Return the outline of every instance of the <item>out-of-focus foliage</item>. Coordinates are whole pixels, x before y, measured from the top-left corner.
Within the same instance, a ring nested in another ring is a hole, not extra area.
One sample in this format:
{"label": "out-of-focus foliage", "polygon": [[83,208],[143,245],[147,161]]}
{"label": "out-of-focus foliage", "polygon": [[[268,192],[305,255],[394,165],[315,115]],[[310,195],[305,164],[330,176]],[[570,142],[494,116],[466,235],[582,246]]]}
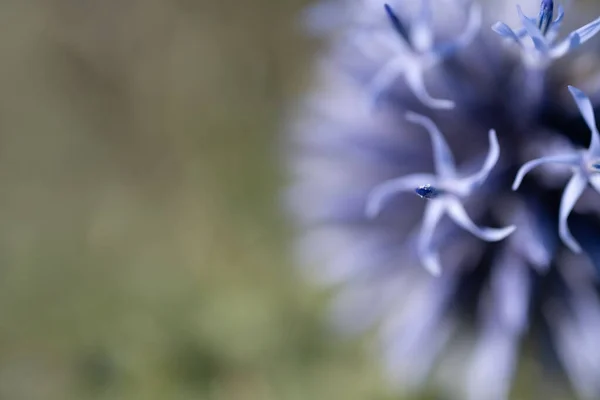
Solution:
{"label": "out-of-focus foliage", "polygon": [[277,192],[282,178],[276,157],[279,123],[286,102],[307,78],[309,45],[300,35],[295,17],[303,5],[301,0],[261,0],[253,2],[172,0],[90,1],[84,0],[4,1],[1,5],[0,129],[0,398],[13,400],[94,399],[208,399],[229,400],[388,399],[377,368],[367,361],[357,343],[343,342],[330,333],[323,318],[317,294],[301,283],[286,255],[285,224],[277,214]]}

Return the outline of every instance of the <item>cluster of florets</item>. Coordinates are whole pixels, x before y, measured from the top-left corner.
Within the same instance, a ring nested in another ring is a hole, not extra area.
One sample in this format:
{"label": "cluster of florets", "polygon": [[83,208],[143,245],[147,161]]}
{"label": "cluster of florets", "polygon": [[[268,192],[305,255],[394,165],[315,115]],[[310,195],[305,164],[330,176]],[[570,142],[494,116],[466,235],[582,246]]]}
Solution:
{"label": "cluster of florets", "polygon": [[[467,176],[461,176],[456,168],[453,156],[443,135],[430,118],[408,111],[405,119],[422,127],[431,137],[436,174],[418,173],[388,180],[376,186],[369,195],[366,206],[366,215],[371,218],[377,216],[390,198],[399,193],[414,190],[419,196],[428,201],[418,239],[417,249],[422,265],[434,275],[439,275],[442,270],[438,255],[438,246],[432,240],[435,228],[445,213],[458,225],[482,240],[490,242],[502,240],[515,231],[515,226],[499,228],[479,227],[470,219],[463,205],[464,200],[473,194],[484,182],[500,157],[500,150],[496,133],[493,129],[489,131],[489,152],[480,170]],[[468,45],[479,28],[481,19],[479,6],[471,6],[465,31],[453,42],[440,45],[434,43],[431,19],[431,8],[429,0],[422,0],[419,14],[407,28],[389,4],[384,7],[390,22],[401,40],[397,44],[399,50],[398,55],[385,64],[375,76],[371,85],[375,101],[386,91],[395,80],[402,76],[416,97],[425,105],[434,109],[451,109],[456,107],[451,100],[434,98],[428,94],[424,84],[423,71],[439,63],[458,49]],[[580,90],[572,86],[567,86],[591,133],[591,141],[588,149],[565,154],[544,157],[527,162],[519,169],[511,189],[517,190],[526,174],[537,166],[547,163],[561,164],[571,168],[573,174],[563,193],[560,205],[558,233],[563,243],[574,252],[581,253],[581,247],[571,233],[567,222],[570,212],[589,183],[600,194],[600,136],[596,124],[592,105],[588,97]],[[502,22],[498,22],[491,28],[500,35],[516,43],[527,68],[544,69],[555,59],[565,55],[585,42],[600,30],[600,18],[572,32],[563,40],[555,43],[559,28],[564,16],[564,9],[559,6],[555,19],[553,0],[542,0],[538,18],[530,18],[517,6],[518,15],[523,27],[515,31]]]}

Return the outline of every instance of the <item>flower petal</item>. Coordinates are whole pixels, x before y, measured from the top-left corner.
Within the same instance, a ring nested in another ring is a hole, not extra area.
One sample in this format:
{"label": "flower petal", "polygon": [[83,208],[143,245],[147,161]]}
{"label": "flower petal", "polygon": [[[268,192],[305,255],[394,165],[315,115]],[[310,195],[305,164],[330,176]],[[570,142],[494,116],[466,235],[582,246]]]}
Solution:
{"label": "flower petal", "polygon": [[590,100],[581,90],[569,85],[568,87],[577,105],[579,110],[591,132],[591,142],[589,148],[589,153],[594,156],[600,156],[600,135],[597,128],[594,114],[594,110]]}
{"label": "flower petal", "polygon": [[447,57],[456,52],[461,47],[467,46],[475,37],[479,31],[482,21],[482,10],[480,5],[474,2],[473,2],[470,8],[466,26],[464,31],[459,34],[453,41],[443,43],[433,46],[433,53],[442,59]]}
{"label": "flower petal", "polygon": [[456,41],[459,45],[464,46],[471,42],[479,31],[482,21],[482,10],[481,6],[477,2],[473,2],[470,8],[466,27],[464,31],[458,36]]}
{"label": "flower petal", "polygon": [[557,45],[553,46],[549,53],[551,58],[556,59],[562,57],[570,51],[576,48],[581,44],[581,40],[578,34],[571,34]]}
{"label": "flower petal", "polygon": [[[492,26],[492,30],[501,36],[508,39],[512,40],[521,46],[522,45],[519,39],[519,35],[514,31],[506,24],[502,22],[497,22]],[[520,31],[526,33],[526,30],[522,30]]]}
{"label": "flower petal", "polygon": [[475,225],[466,212],[465,208],[458,199],[453,197],[449,197],[445,200],[448,214],[454,222],[480,239],[491,242],[499,241],[505,238],[513,232],[517,227],[513,225],[502,228],[495,228],[483,227],[481,228]]}
{"label": "flower petal", "polygon": [[435,170],[438,176],[445,178],[450,178],[455,176],[456,172],[454,158],[450,149],[443,135],[432,120],[425,116],[410,111],[406,113],[406,119],[411,122],[423,126],[428,132],[432,142],[435,167]]}
{"label": "flower petal", "polygon": [[441,268],[437,251],[431,245],[432,240],[435,229],[446,209],[446,204],[444,199],[436,199],[428,202],[425,208],[423,220],[418,242],[418,249],[419,257],[423,265],[432,275],[437,276],[441,275]]}
{"label": "flower petal", "polygon": [[552,42],[558,33],[564,18],[564,8],[560,5],[558,5],[557,10],[557,16],[555,19],[551,24],[546,36],[549,42]]}
{"label": "flower petal", "polygon": [[600,17],[586,25],[572,32],[559,44],[553,47],[551,54],[551,58],[558,58],[581,45],[598,33],[600,30]]}
{"label": "flower petal", "polygon": [[431,174],[413,174],[389,180],[378,185],[369,193],[366,204],[366,217],[373,218],[377,216],[381,210],[386,200],[391,196],[400,192],[411,191],[421,185],[429,183],[435,186],[435,177]]}
{"label": "flower petal", "polygon": [[454,108],[454,101],[443,99],[436,99],[431,97],[424,86],[423,75],[424,72],[421,66],[413,65],[406,70],[405,75],[406,82],[413,93],[422,103],[434,109],[450,109]]}
{"label": "flower petal", "polygon": [[595,35],[600,31],[600,18],[597,19],[575,30],[572,34],[577,34],[580,38],[582,44],[584,43]]}
{"label": "flower petal", "polygon": [[548,53],[549,49],[546,39],[542,34],[536,25],[536,23],[529,18],[523,14],[521,7],[517,4],[517,10],[522,23],[527,32],[534,44],[535,48],[539,51],[543,53]]}
{"label": "flower petal", "polygon": [[570,248],[574,253],[581,253],[581,247],[572,235],[569,229],[567,219],[575,204],[582,194],[587,185],[587,180],[582,172],[576,172],[569,181],[563,193],[560,205],[559,216],[559,236],[566,246]]}
{"label": "flower petal", "polygon": [[514,181],[512,187],[513,191],[517,190],[522,182],[526,174],[535,168],[543,164],[548,163],[553,163],[564,164],[574,166],[578,166],[581,159],[581,155],[577,154],[566,154],[568,155],[549,156],[536,159],[530,161],[526,163],[520,168]]}
{"label": "flower petal", "polygon": [[464,190],[467,194],[480,185],[485,181],[489,174],[496,164],[499,158],[500,152],[497,136],[495,130],[491,129],[488,134],[489,138],[489,148],[487,156],[481,169],[476,173],[460,180],[460,186],[464,186]]}
{"label": "flower petal", "polygon": [[377,72],[370,85],[370,90],[374,106],[380,100],[382,96],[396,80],[400,76],[405,73],[407,62],[406,57],[400,56],[396,56],[389,61]]}
{"label": "flower petal", "polygon": [[411,42],[415,49],[420,52],[424,52],[432,48],[433,40],[431,8],[430,0],[421,0],[421,6],[418,15],[411,22],[411,29],[410,36]]}

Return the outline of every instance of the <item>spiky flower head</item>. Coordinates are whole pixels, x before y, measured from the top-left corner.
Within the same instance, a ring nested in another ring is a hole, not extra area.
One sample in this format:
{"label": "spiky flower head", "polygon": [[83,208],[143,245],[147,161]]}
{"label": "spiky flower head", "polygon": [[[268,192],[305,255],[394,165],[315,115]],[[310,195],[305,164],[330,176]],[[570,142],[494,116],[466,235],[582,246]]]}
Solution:
{"label": "spiky flower head", "polygon": [[[515,31],[484,11],[482,28],[468,33],[468,40],[456,40],[468,26],[479,26],[479,6],[459,0],[402,0],[401,5],[369,1],[323,3],[310,11],[310,26],[323,28],[323,21],[339,22],[330,32],[330,48],[319,64],[319,78],[292,122],[291,148],[288,157],[294,182],[287,194],[287,203],[301,230],[298,253],[311,276],[338,288],[332,307],[334,321],[343,332],[358,332],[376,325],[383,359],[394,384],[403,389],[418,389],[428,380],[453,389],[454,398],[472,400],[507,399],[522,348],[539,363],[542,374],[538,389],[565,376],[580,399],[600,399],[600,302],[598,280],[600,265],[600,144],[595,114],[600,106],[600,69],[593,36],[600,28],[598,19],[576,30],[555,45],[562,20],[568,21],[569,11],[547,0],[540,1],[538,18],[528,17],[517,7],[521,28]],[[438,51],[444,55],[431,64],[422,61]],[[452,101],[452,107],[440,107],[440,101]],[[552,398],[545,391],[537,398]],[[497,33],[513,41],[508,44]]]}

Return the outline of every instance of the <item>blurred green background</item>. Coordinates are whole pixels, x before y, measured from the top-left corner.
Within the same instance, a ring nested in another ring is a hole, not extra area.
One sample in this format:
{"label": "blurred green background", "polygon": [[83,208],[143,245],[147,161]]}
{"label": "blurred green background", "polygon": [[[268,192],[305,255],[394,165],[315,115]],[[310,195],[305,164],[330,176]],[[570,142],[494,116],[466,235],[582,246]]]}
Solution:
{"label": "blurred green background", "polygon": [[368,359],[361,343],[338,340],[325,323],[319,291],[301,282],[286,251],[289,236],[278,210],[277,195],[284,178],[276,154],[285,106],[308,80],[312,44],[301,37],[295,18],[304,0],[259,0],[254,2],[170,0],[89,1],[85,0],[1,1],[0,126],[0,399],[204,399],[227,400],[388,399],[376,361]]}

